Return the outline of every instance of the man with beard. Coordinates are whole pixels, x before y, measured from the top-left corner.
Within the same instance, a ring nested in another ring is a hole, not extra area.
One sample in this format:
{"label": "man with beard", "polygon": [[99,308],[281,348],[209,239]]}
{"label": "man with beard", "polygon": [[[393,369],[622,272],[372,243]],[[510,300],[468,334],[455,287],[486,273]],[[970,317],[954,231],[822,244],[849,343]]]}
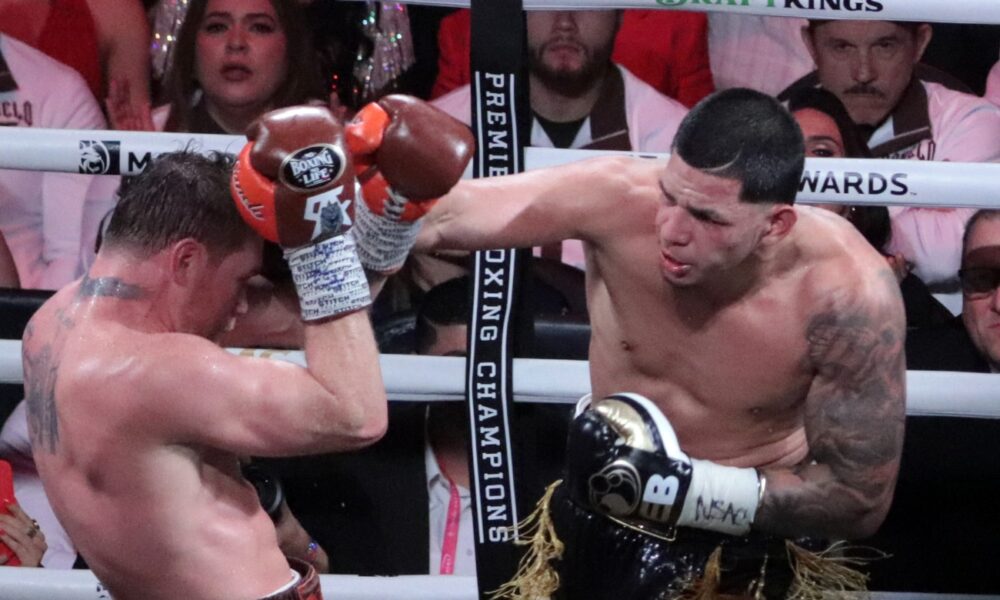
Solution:
{"label": "man with beard", "polygon": [[[844,104],[855,123],[861,127],[874,156],[878,158],[967,162],[995,162],[1000,160],[1000,109],[983,99],[947,87],[955,78],[918,64],[932,36],[930,24],[886,21],[836,21],[812,20],[802,31],[804,42],[818,68],[790,86],[778,98],[784,100],[800,87],[821,86],[833,92]],[[957,287],[962,235],[966,222],[974,211],[970,209],[940,209],[893,207],[890,211],[893,223],[892,241],[889,250],[903,255],[912,266],[914,273],[929,285],[945,291]]]}
{"label": "man with beard", "polygon": [[[621,11],[529,11],[526,17],[526,32],[529,55],[529,96],[533,115],[530,145],[540,147],[667,152],[686,109],[682,104],[661,94],[611,59],[615,37],[621,22]],[[435,106],[469,124],[471,113],[471,87],[466,85],[434,101]],[[582,246],[578,240],[562,244],[562,261],[583,267]],[[556,244],[551,251],[546,247],[545,256],[558,257]]]}

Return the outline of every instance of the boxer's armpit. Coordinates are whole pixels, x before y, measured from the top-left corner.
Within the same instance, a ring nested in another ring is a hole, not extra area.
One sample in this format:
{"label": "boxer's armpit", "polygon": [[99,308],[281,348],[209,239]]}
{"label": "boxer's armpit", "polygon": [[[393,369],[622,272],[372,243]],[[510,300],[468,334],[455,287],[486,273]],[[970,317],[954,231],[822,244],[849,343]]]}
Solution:
{"label": "boxer's armpit", "polygon": [[768,473],[769,487],[756,516],[754,528],[779,534],[853,538],[870,536],[882,522],[891,500],[902,450],[905,418],[905,364],[903,354],[905,328],[898,288],[887,271],[885,292],[863,295],[814,316],[808,324],[806,334],[816,375],[806,400],[804,421],[812,462],[792,471]]}

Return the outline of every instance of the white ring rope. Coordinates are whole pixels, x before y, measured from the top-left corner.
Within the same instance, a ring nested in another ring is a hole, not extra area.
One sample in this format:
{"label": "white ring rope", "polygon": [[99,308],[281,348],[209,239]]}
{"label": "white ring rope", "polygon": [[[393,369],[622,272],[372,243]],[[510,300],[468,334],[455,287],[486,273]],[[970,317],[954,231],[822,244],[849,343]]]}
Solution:
{"label": "white ring rope", "polygon": [[[943,0],[522,0],[524,10],[639,9],[670,9],[703,12],[725,12],[734,14],[843,20],[873,20],[920,21],[950,23],[1000,24],[1000,3],[995,0],[964,0],[960,3]],[[469,7],[469,0],[396,0],[405,3],[453,7]]]}
{"label": "white ring rope", "polygon": [[[806,203],[824,203],[993,208],[1000,206],[1000,164],[871,159],[807,158],[802,188],[796,200]],[[181,134],[175,133],[17,128],[0,128],[0,168],[98,174],[133,174],[141,171],[154,155],[187,148],[198,151],[215,151],[237,153],[246,141],[242,136]],[[538,169],[607,154],[624,154],[662,159],[666,154],[633,153],[537,148],[525,148],[526,169]]]}
{"label": "white ring rope", "polygon": [[[366,577],[343,575],[320,575],[321,586],[324,598],[342,600],[479,600],[475,577],[469,576],[420,576]],[[0,588],[3,600],[107,600],[111,597],[100,588],[98,581],[90,570],[35,569],[16,567],[0,567]],[[848,598],[879,600],[991,600],[1000,596],[895,592],[874,592],[869,594],[848,594]]]}
{"label": "white ring rope", "polygon": [[[1000,378],[993,374],[955,372],[907,371],[907,414],[911,416],[943,416],[1000,419],[1000,405],[997,401],[996,392]],[[465,359],[460,357],[440,357],[384,354],[380,360],[385,385],[390,401],[460,401],[465,399]],[[585,361],[540,359],[515,359],[513,375],[514,400],[518,402],[575,403],[582,396],[590,392],[589,364]],[[20,340],[0,340],[0,383],[23,384]],[[301,365],[305,364],[304,353],[300,351],[228,349],[235,354],[282,360]]]}

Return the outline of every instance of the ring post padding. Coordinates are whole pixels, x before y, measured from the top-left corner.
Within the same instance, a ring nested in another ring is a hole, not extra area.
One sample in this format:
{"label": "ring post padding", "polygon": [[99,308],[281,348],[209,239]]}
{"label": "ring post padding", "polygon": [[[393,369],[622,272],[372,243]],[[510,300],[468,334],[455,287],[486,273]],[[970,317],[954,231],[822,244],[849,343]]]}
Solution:
{"label": "ring post padding", "polygon": [[[517,539],[518,512],[514,464],[517,451],[512,443],[513,413],[512,368],[520,290],[525,253],[514,249],[475,251],[470,289],[466,385],[467,413],[469,432],[469,475],[479,596],[484,600],[511,578],[517,568],[519,550],[512,542]],[[471,124],[478,148],[473,159],[473,177],[488,177],[523,172],[524,119],[528,113],[527,84],[523,71],[524,23],[521,0],[472,0],[470,61],[472,104]]]}

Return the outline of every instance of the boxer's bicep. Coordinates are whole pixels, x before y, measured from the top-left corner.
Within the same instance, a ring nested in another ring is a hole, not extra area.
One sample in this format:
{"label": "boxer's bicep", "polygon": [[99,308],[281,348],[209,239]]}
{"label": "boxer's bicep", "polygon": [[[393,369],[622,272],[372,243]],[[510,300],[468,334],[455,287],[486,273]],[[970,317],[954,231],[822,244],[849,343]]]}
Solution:
{"label": "boxer's bicep", "polygon": [[883,520],[891,502],[901,456],[905,421],[905,364],[903,352],[905,326],[897,284],[886,271],[882,290],[867,290],[812,316],[805,331],[809,346],[809,359],[816,373],[805,403],[804,421],[811,459],[793,470],[768,471],[768,488],[756,523],[763,528],[790,535],[807,534],[847,538],[871,536]]}
{"label": "boxer's bicep", "polygon": [[353,404],[351,398],[327,390],[307,369],[291,363],[274,359],[237,356],[215,347],[192,349],[186,359],[164,361],[170,364],[169,375],[151,378],[148,412],[143,420],[168,442],[208,446],[241,455],[278,456],[328,451],[352,445],[345,441],[354,438],[350,416],[342,414]]}

